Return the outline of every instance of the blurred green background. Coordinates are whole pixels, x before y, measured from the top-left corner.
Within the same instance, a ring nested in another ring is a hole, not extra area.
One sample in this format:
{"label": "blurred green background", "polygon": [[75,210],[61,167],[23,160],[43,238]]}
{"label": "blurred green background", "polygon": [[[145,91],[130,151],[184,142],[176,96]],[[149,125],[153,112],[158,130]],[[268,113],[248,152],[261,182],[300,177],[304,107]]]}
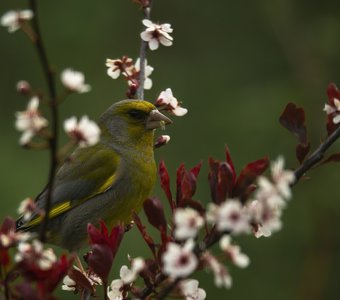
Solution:
{"label": "blurred green background", "polygon": [[[310,140],[314,149],[325,136],[325,115],[322,110],[326,99],[326,87],[330,81],[340,84],[340,1],[279,0],[235,1],[222,0],[204,1],[154,0],[152,15],[153,21],[170,22],[174,28],[174,46],[148,53],[148,62],[156,69],[151,77],[154,83],[153,89],[146,92],[146,98],[153,101],[161,90],[171,87],[175,95],[190,111],[186,117],[177,119],[164,133],[171,135],[171,143],[156,152],[157,160],[164,159],[172,175],[182,161],[189,167],[203,159],[204,166],[200,176],[197,197],[206,204],[209,200],[207,177],[207,160],[210,155],[223,160],[225,144],[229,146],[238,170],[248,162],[267,155],[274,159],[281,154],[285,156],[288,167],[295,168],[297,164],[294,154],[296,140],[278,124],[278,118],[286,103],[291,101],[305,107]],[[208,293],[207,299],[309,299],[339,299],[340,251],[340,214],[339,165],[333,164],[309,173],[310,179],[302,182],[294,188],[294,196],[283,216],[284,229],[268,239],[256,239],[250,236],[236,239],[251,259],[251,265],[244,271],[232,267],[233,287],[230,291],[214,287],[212,274],[197,273],[201,285]],[[85,72],[87,81],[94,89],[85,95],[73,95],[60,106],[61,120],[72,115],[80,116],[86,114],[95,119],[112,103],[125,97],[125,83],[121,80],[114,81],[106,75],[105,59],[125,56],[138,57],[141,10],[129,0],[103,1],[90,1],[44,0],[39,2],[41,26],[50,59],[58,75],[66,66]],[[0,100],[1,167],[0,171],[1,217],[8,215],[16,216],[17,204],[26,197],[36,195],[47,182],[48,156],[45,151],[27,151],[18,146],[19,133],[14,129],[14,112],[24,110],[27,101],[16,93],[15,87],[17,80],[26,79],[36,88],[47,90],[35,50],[22,32],[10,34],[2,27],[0,33]],[[111,278],[117,278],[119,266],[127,262],[126,255],[149,255],[135,229],[126,236]],[[27,7],[27,1],[0,0],[0,15],[10,9]],[[79,299],[66,292],[59,292],[61,299]],[[154,193],[166,201],[160,189],[156,187]],[[334,145],[331,152],[339,151],[339,145]]]}

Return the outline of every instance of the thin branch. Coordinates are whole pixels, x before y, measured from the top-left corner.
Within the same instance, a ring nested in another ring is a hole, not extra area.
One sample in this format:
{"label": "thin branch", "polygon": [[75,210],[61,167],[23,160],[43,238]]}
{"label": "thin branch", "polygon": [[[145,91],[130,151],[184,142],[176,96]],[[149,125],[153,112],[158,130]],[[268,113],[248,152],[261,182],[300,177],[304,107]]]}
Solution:
{"label": "thin branch", "polygon": [[[140,54],[139,53],[140,63],[139,84],[137,92],[137,98],[143,100],[144,98],[144,91],[145,71],[145,66],[146,54],[148,43],[145,41],[141,39]],[[152,0],[148,0],[150,1],[144,1],[147,2],[143,5],[143,9],[144,19],[150,19],[151,8]]]}
{"label": "thin branch", "polygon": [[292,185],[295,185],[301,178],[305,173],[322,160],[326,151],[340,136],[340,127],[338,127],[332,134],[328,136],[326,140],[304,161],[294,172],[295,176],[295,180]]}
{"label": "thin branch", "polygon": [[34,18],[32,20],[32,25],[36,35],[35,36],[34,44],[38,53],[39,59],[40,59],[45,78],[47,82],[49,96],[50,98],[51,118],[52,136],[49,140],[50,152],[50,167],[47,188],[47,193],[45,205],[44,209],[45,211],[45,216],[42,222],[39,235],[40,240],[44,242],[46,237],[46,233],[48,226],[49,217],[49,213],[51,206],[52,191],[54,179],[58,162],[57,159],[57,151],[58,129],[58,119],[57,100],[57,96],[55,80],[53,71],[51,69],[43,41],[38,20],[38,12],[36,0],[29,0],[29,5],[34,14]]}

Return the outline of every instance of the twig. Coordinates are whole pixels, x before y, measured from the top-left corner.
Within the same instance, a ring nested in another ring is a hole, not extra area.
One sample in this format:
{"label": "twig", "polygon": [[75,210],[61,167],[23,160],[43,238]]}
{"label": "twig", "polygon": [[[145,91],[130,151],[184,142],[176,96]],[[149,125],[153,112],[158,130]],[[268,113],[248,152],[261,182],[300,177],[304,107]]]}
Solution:
{"label": "twig", "polygon": [[[139,53],[140,63],[139,84],[137,92],[137,98],[143,100],[144,98],[144,91],[145,71],[145,64],[147,47],[148,43],[145,41],[141,39],[140,54]],[[144,1],[147,2],[143,5],[143,9],[144,19],[150,19],[151,7],[152,0],[148,0],[150,1]]]}
{"label": "twig", "polygon": [[41,229],[40,227],[39,237],[42,242],[44,242],[46,237],[46,231],[48,227],[49,213],[51,206],[52,191],[54,179],[58,162],[57,159],[57,151],[58,129],[58,121],[57,98],[56,87],[55,83],[54,74],[50,66],[44,44],[42,38],[38,21],[38,13],[36,0],[29,0],[29,5],[34,14],[34,18],[32,20],[32,25],[36,35],[35,37],[34,44],[37,50],[41,63],[47,84],[50,99],[51,117],[52,136],[49,140],[50,152],[50,167],[47,188],[47,193],[45,205],[44,209],[45,211],[45,216],[42,222]]}
{"label": "twig", "polygon": [[340,127],[338,127],[332,134],[328,136],[326,140],[304,161],[294,172],[295,176],[295,180],[292,184],[292,186],[296,184],[301,178],[305,173],[322,160],[326,151],[340,136]]}

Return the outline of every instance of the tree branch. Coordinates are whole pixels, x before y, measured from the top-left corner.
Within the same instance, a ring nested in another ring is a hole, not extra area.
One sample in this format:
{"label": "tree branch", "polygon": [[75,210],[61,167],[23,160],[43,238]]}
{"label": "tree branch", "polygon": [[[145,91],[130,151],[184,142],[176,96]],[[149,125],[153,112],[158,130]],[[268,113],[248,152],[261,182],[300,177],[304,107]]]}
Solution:
{"label": "tree branch", "polygon": [[332,134],[328,136],[326,140],[304,161],[294,172],[295,176],[295,180],[292,184],[292,186],[296,184],[301,178],[305,173],[322,160],[327,149],[334,144],[334,143],[340,136],[340,127],[338,127]]}
{"label": "tree branch", "polygon": [[49,213],[51,206],[52,191],[54,179],[58,162],[57,157],[58,124],[57,96],[55,80],[54,74],[50,66],[47,55],[45,47],[43,42],[39,24],[38,21],[38,12],[36,0],[29,0],[29,5],[34,14],[34,18],[32,20],[32,25],[36,35],[34,41],[33,41],[37,51],[42,67],[47,84],[50,99],[51,119],[51,124],[52,136],[49,140],[50,156],[50,165],[48,181],[47,188],[47,193],[45,205],[44,210],[45,210],[45,214],[40,230],[39,235],[39,239],[43,242],[45,241],[49,218]]}
{"label": "tree branch", "polygon": [[[145,71],[145,66],[146,54],[148,43],[145,41],[141,39],[140,54],[139,52],[140,63],[139,84],[137,92],[137,98],[141,100],[145,99],[144,98],[144,91]],[[150,19],[151,9],[152,0],[148,0],[150,1],[145,1],[145,4],[143,4],[143,9],[144,19]]]}

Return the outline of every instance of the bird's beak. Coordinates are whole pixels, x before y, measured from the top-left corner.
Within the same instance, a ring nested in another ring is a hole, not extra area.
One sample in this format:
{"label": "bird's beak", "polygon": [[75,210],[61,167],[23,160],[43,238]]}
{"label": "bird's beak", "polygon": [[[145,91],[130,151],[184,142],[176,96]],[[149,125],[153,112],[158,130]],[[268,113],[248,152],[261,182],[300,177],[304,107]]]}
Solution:
{"label": "bird's beak", "polygon": [[156,109],[155,109],[150,112],[150,113],[146,123],[146,128],[151,130],[154,129],[161,127],[163,128],[164,126],[172,123],[171,119],[170,119],[161,113]]}

